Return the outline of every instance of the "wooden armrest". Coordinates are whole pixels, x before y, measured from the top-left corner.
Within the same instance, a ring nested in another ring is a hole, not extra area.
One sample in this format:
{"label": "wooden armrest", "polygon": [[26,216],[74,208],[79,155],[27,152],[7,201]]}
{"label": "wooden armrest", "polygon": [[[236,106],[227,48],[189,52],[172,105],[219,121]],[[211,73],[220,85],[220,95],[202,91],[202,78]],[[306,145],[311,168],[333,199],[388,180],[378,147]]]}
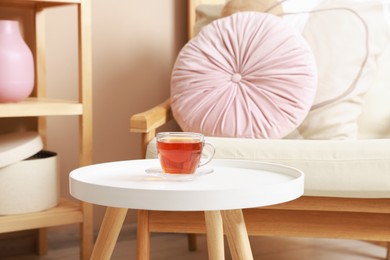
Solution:
{"label": "wooden armrest", "polygon": [[130,119],[130,132],[141,133],[148,133],[152,131],[163,125],[167,122],[172,119],[172,115],[170,105],[170,99],[167,100],[160,104],[146,111],[133,115]]}

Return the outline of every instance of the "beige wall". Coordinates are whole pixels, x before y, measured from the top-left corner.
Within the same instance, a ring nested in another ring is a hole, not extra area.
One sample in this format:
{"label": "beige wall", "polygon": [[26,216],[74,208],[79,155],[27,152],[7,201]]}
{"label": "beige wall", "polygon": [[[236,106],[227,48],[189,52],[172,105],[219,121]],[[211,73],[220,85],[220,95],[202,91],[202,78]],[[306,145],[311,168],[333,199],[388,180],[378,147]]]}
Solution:
{"label": "beige wall", "polygon": [[[150,0],[146,1],[132,0],[92,0],[93,75],[93,106],[94,120],[93,127],[94,163],[140,158],[140,135],[129,133],[129,116],[146,109],[166,99],[169,95],[169,86],[170,72],[176,55],[186,40],[186,11],[187,5],[185,0]],[[48,97],[77,99],[77,44],[76,23],[77,13],[74,7],[52,8],[47,14],[47,47]],[[50,117],[48,121],[48,148],[59,153],[61,164],[62,195],[68,198],[68,172],[78,166],[78,119],[74,117]],[[96,222],[95,226],[99,225],[104,210],[96,206]],[[8,11],[0,10],[0,18],[2,13],[6,15]]]}

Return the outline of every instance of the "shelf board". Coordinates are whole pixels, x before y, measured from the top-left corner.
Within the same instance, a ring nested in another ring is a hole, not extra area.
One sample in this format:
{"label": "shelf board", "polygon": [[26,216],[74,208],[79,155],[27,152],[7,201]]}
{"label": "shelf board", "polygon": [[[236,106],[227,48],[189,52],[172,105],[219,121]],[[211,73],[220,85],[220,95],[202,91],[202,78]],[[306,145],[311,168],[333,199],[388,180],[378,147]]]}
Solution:
{"label": "shelf board", "polygon": [[44,211],[31,213],[22,214],[5,216],[0,216],[0,233],[10,232],[47,227],[79,223],[83,222],[83,214],[80,207],[80,203],[68,201],[64,199],[62,199],[59,204],[55,207]]}
{"label": "shelf board", "polygon": [[58,5],[69,4],[80,4],[81,2],[81,0],[0,0],[0,3],[5,3],[10,4],[8,3],[17,4],[54,4]]}
{"label": "shelf board", "polygon": [[25,100],[20,102],[14,103],[0,103],[0,118],[9,117],[18,117],[41,116],[50,116],[73,115],[80,115],[83,113],[83,109],[82,104],[78,103],[74,101],[68,101],[52,99],[42,98],[28,98]]}

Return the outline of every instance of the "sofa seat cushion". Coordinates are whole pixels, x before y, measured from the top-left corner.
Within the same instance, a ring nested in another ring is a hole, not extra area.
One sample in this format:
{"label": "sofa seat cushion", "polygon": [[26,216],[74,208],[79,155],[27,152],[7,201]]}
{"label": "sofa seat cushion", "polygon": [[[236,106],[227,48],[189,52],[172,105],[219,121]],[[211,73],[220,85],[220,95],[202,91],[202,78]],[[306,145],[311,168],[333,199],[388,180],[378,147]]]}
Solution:
{"label": "sofa seat cushion", "polygon": [[[390,139],[358,140],[290,140],[253,139],[209,137],[205,140],[214,144],[216,148],[215,158],[244,159],[278,163],[298,168],[305,173],[305,195],[314,196],[369,198],[390,198]],[[150,142],[147,152],[147,158],[156,158],[155,142]]]}

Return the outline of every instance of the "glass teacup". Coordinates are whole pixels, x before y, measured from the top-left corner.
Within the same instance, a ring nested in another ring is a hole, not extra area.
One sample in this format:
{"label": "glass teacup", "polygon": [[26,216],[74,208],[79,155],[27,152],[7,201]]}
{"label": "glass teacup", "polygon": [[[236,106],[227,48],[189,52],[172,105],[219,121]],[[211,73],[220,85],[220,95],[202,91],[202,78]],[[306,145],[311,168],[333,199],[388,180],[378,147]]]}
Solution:
{"label": "glass teacup", "polygon": [[[189,180],[193,179],[197,168],[205,165],[211,161],[215,152],[215,147],[210,143],[204,141],[204,134],[188,132],[162,132],[157,134],[156,141],[157,139],[157,151],[163,173],[172,178],[172,177],[185,180]],[[201,156],[206,149],[208,151],[205,157]]]}

